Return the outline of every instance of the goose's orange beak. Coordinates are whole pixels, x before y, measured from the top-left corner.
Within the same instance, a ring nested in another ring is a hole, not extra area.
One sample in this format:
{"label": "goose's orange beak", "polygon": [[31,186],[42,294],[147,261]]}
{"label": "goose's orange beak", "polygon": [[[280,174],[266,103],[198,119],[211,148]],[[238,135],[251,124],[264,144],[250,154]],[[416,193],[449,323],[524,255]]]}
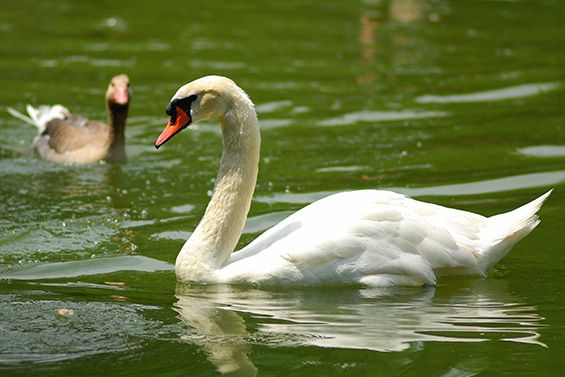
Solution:
{"label": "goose's orange beak", "polygon": [[172,116],[165,128],[160,135],[155,143],[155,146],[157,149],[166,142],[189,125],[191,122],[191,118],[185,111],[178,107],[176,107],[176,117]]}
{"label": "goose's orange beak", "polygon": [[120,105],[124,105],[128,103],[129,101],[129,95],[127,87],[123,86],[125,87],[119,87],[115,89],[113,97],[115,103]]}

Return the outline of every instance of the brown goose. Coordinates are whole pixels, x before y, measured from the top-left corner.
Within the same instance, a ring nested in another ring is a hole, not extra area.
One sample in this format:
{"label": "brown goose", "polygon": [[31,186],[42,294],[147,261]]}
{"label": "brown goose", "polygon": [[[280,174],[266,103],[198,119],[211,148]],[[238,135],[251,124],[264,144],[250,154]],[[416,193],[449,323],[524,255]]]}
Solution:
{"label": "brown goose", "polygon": [[105,98],[108,115],[108,124],[98,121],[90,120],[70,113],[68,109],[60,105],[48,106],[41,106],[37,109],[28,104],[27,108],[28,117],[12,109],[8,109],[11,114],[36,126],[39,132],[33,143],[34,149],[43,159],[59,163],[74,163],[79,164],[94,163],[104,160],[110,162],[123,162],[127,160],[125,149],[125,127],[131,93],[128,75],[121,74],[112,78],[108,87]]}

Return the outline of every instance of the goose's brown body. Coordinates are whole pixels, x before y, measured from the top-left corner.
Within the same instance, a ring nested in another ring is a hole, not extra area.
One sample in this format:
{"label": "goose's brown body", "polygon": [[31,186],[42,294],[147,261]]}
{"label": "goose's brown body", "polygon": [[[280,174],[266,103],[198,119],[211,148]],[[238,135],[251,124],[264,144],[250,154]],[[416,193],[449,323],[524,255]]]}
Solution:
{"label": "goose's brown body", "polygon": [[59,112],[53,107],[45,107],[38,110],[28,108],[31,117],[38,128],[40,133],[32,145],[41,158],[58,163],[75,163],[79,164],[94,163],[104,160],[110,162],[125,162],[127,158],[125,151],[125,137],[124,133],[130,98],[129,81],[127,75],[119,75],[112,78],[106,93],[106,105],[108,113],[108,124],[99,121],[89,120],[79,116],[71,115],[65,107],[59,106]]}

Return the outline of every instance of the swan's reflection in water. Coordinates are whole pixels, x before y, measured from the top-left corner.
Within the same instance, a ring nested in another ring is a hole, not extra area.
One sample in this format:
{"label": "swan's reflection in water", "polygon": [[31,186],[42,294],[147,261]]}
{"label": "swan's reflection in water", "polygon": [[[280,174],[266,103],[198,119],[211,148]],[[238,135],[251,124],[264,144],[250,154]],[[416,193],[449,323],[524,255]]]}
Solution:
{"label": "swan's reflection in water", "polygon": [[[240,315],[221,304],[218,299],[222,294],[222,290],[212,291],[202,290],[178,284],[176,296],[178,300],[175,306],[183,322],[196,332],[182,337],[193,343],[201,345],[207,354],[209,359],[216,367],[220,373],[232,376],[253,376],[257,375],[257,369],[248,356],[249,347],[247,343],[248,332],[244,321]],[[229,292],[228,287],[218,287],[224,289]]]}
{"label": "swan's reflection in water", "polygon": [[187,335],[182,338],[194,343],[201,345],[210,360],[222,374],[233,376],[257,376],[257,369],[249,357],[248,332],[243,318],[235,311],[229,309],[229,304],[221,304],[221,298],[224,294],[228,300],[233,291],[228,287],[214,287],[210,289],[199,287],[194,288],[178,283],[176,296],[178,300],[174,307],[180,315],[180,319],[196,332]]}
{"label": "swan's reflection in water", "polygon": [[363,289],[337,288],[291,290],[263,290],[228,286],[192,287],[178,284],[176,309],[185,323],[192,329],[184,338],[201,345],[221,373],[236,373],[240,375],[256,375],[256,370],[247,353],[251,344],[284,345],[309,345],[350,349],[365,349],[383,352],[403,351],[418,343],[421,348],[425,342],[460,342],[509,341],[544,346],[538,339],[543,320],[534,307],[526,304],[509,293],[504,281],[486,279],[478,280],[453,281],[443,287],[433,288]]}

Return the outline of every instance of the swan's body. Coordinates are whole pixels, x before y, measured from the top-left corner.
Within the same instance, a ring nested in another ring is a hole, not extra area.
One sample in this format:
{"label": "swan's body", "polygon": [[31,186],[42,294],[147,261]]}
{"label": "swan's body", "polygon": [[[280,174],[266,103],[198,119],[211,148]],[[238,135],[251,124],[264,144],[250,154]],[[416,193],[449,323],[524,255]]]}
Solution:
{"label": "swan's body", "polygon": [[75,163],[80,164],[97,162],[104,160],[111,162],[122,162],[126,161],[124,132],[130,98],[129,83],[129,78],[122,74],[112,78],[106,93],[106,101],[109,120],[107,124],[99,121],[95,121],[71,114],[67,108],[61,105],[33,107],[29,104],[26,109],[29,117],[22,114],[12,109],[7,110],[14,116],[36,126],[38,130],[38,134],[33,143],[33,147],[40,157],[46,160],[59,163]]}
{"label": "swan's body", "polygon": [[252,101],[234,82],[224,77],[208,76],[181,87],[173,97],[167,111],[172,118],[156,143],[157,148],[191,123],[216,117],[221,119],[224,149],[214,192],[202,220],[181,250],[176,261],[176,275],[182,282],[275,285],[330,285],[361,284],[375,286],[435,284],[437,274],[483,274],[509,251],[511,247],[536,227],[539,222],[536,214],[549,193],[511,212],[488,218],[472,213],[417,201],[393,192],[372,190],[345,192],[329,196],[305,207],[265,232],[242,250],[232,254],[241,234],[249,210],[258,171],[260,138],[258,121]]}

